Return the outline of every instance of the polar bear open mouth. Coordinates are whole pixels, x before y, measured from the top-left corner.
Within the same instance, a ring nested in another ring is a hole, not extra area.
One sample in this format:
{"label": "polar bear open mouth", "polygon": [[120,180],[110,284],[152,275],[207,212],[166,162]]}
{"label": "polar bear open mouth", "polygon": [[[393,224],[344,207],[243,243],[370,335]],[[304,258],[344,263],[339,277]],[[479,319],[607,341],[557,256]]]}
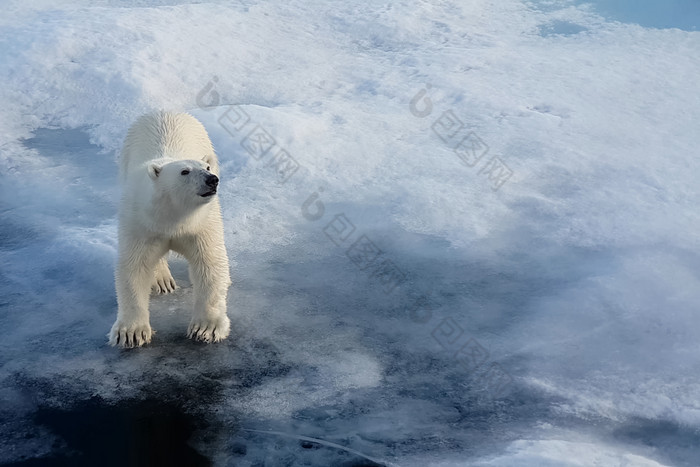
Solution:
{"label": "polar bear open mouth", "polygon": [[215,195],[217,192],[216,188],[211,190],[204,193],[200,194],[201,197],[209,197]]}

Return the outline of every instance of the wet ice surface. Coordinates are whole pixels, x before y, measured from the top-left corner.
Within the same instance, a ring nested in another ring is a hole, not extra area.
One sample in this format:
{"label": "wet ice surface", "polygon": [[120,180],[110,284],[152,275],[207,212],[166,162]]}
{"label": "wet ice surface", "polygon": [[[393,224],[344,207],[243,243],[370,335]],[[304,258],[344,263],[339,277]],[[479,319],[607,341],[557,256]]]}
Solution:
{"label": "wet ice surface", "polygon": [[[698,456],[699,353],[695,334],[699,284],[697,161],[697,33],[614,24],[571,2],[505,3],[380,8],[371,3],[310,9],[296,5],[177,5],[143,9],[69,4],[60,12],[11,4],[3,21],[0,129],[0,325],[6,331],[0,345],[0,462],[19,465],[314,465],[491,466],[534,465],[694,465]],[[117,151],[128,125],[147,108],[179,107],[188,109],[207,126],[222,163],[221,197],[233,280],[228,299],[233,335],[221,345],[202,345],[184,338],[193,298],[184,260],[173,257],[170,265],[180,288],[172,295],[151,297],[152,346],[124,352],[106,346],[106,335],[117,313],[112,271],[116,257]],[[263,155],[249,138],[266,133],[276,144]]]}
{"label": "wet ice surface", "polygon": [[[555,275],[543,266],[534,274],[473,259],[450,257],[449,247],[440,238],[406,233],[372,231],[366,234],[406,271],[402,287],[385,294],[386,282],[355,265],[345,249],[335,245],[332,211],[316,221],[306,219],[300,203],[298,217],[315,247],[330,249],[329,255],[309,256],[292,244],[265,254],[237,254],[229,311],[238,324],[230,340],[220,345],[195,344],[184,337],[192,297],[184,260],[172,258],[172,271],[181,288],[173,295],[151,297],[152,325],[159,331],[150,347],[125,352],[106,348],[104,334],[115,314],[110,267],[114,257],[100,252],[92,233],[113,220],[114,202],[95,210],[95,178],[88,173],[68,192],[81,218],[63,219],[61,210],[48,206],[40,213],[71,233],[70,241],[55,233],[10,232],[4,243],[17,256],[36,258],[22,273],[28,283],[41,283],[41,290],[4,288],[4,327],[18,327],[31,345],[32,356],[27,360],[25,346],[3,349],[8,421],[2,437],[30,465],[94,464],[183,461],[189,465],[209,465],[213,462],[234,465],[391,465],[395,457],[428,459],[450,451],[469,462],[540,430],[543,423],[613,440],[643,452],[659,441],[682,463],[696,453],[681,448],[697,442],[697,434],[671,422],[641,418],[618,424],[600,417],[595,430],[575,416],[557,413],[556,406],[566,401],[522,386],[505,374],[503,382],[472,371],[471,355],[452,353],[471,341],[486,354],[495,350],[481,345],[522,321],[523,298],[533,300],[601,268],[605,255],[560,251]],[[86,156],[97,152],[82,130],[40,130],[23,144],[67,168],[81,166]],[[520,368],[524,356],[513,355],[498,358],[500,368]],[[114,165],[109,156],[91,166],[96,174]],[[90,259],[101,264],[82,276],[77,270]],[[485,371],[495,362],[488,355],[483,360]],[[345,205],[346,220],[350,221],[354,207]],[[74,228],[85,235],[74,240]]]}

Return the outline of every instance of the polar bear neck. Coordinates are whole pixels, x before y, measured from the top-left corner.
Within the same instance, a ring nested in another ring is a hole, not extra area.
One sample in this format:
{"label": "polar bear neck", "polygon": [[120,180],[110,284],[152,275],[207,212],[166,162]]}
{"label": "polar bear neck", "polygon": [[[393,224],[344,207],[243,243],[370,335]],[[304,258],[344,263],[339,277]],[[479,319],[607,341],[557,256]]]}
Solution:
{"label": "polar bear neck", "polygon": [[[157,193],[147,175],[143,175],[144,171],[140,171],[140,177],[134,178],[142,183],[131,183],[126,186],[122,195],[123,199],[120,211],[120,230],[123,226],[130,230],[147,232],[151,235],[169,237],[193,233],[205,228],[213,212],[219,212],[219,202],[215,196],[207,202],[197,205],[184,206],[176,201],[167,193]],[[127,223],[126,219],[130,219]]]}
{"label": "polar bear neck", "polygon": [[150,209],[145,213],[149,220],[149,229],[154,233],[162,234],[168,236],[177,236],[195,232],[202,229],[206,224],[210,213],[213,206],[217,205],[218,201],[214,199],[207,203],[192,207],[184,207],[179,205],[166,194],[157,194]]}

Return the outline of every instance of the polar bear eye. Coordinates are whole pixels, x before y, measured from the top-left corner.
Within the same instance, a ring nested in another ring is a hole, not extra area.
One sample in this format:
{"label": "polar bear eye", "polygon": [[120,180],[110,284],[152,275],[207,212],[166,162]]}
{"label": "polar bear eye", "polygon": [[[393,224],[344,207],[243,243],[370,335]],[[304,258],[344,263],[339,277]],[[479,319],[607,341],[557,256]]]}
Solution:
{"label": "polar bear eye", "polygon": [[207,166],[206,170],[209,171],[211,170],[211,167],[209,166]]}
{"label": "polar bear eye", "polygon": [[191,171],[186,169],[181,171],[181,175],[183,175],[184,176],[189,174],[190,172]]}

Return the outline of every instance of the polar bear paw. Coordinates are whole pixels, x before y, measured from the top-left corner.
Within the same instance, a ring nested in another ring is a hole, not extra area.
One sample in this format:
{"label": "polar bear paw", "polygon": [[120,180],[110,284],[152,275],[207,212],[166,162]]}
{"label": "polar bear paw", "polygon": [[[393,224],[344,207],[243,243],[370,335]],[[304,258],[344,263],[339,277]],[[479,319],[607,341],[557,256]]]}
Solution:
{"label": "polar bear paw", "polygon": [[230,328],[230,319],[225,315],[214,318],[208,318],[196,317],[192,319],[187,332],[187,336],[191,339],[208,343],[217,342],[222,340],[229,336]]}
{"label": "polar bear paw", "polygon": [[176,282],[170,273],[169,269],[165,267],[165,271],[156,274],[156,278],[154,284],[152,285],[152,289],[155,293],[160,294],[165,294],[174,292],[177,288]]}
{"label": "polar bear paw", "polygon": [[149,344],[155,331],[153,331],[148,323],[142,324],[126,325],[116,322],[108,335],[110,345],[114,346],[118,346],[122,348],[127,348],[140,347],[145,344]]}

